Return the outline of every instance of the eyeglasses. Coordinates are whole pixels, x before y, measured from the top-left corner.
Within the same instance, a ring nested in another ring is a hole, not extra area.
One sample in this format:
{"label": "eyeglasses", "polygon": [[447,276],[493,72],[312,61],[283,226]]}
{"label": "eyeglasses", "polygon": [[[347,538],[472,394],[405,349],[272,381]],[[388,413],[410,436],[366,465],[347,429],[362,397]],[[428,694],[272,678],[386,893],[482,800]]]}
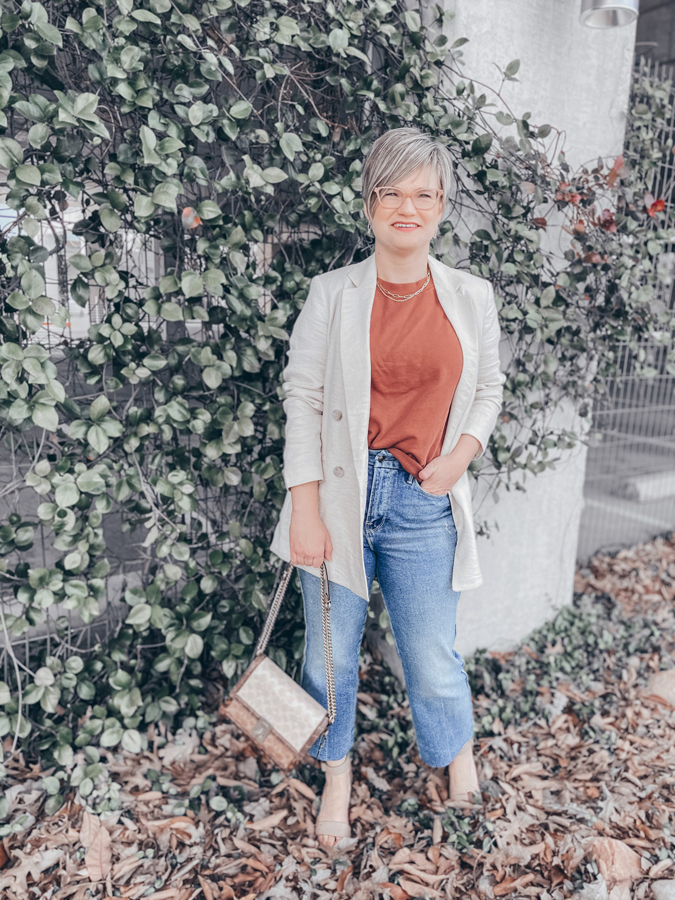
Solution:
{"label": "eyeglasses", "polygon": [[393,209],[399,208],[403,203],[407,197],[411,197],[415,208],[421,210],[428,210],[433,208],[436,204],[439,195],[442,195],[442,190],[431,188],[421,188],[411,192],[404,192],[394,187],[385,186],[376,188],[375,187],[374,192],[377,196],[379,202],[384,208]]}

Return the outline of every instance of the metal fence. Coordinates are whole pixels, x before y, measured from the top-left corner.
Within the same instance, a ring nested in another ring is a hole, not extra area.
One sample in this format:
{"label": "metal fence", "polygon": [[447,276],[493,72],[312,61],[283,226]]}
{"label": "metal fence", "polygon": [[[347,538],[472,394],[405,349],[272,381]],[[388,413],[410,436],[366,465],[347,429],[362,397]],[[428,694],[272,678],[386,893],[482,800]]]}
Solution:
{"label": "metal fence", "polygon": [[[668,356],[675,346],[673,334],[665,334],[659,339],[639,340],[637,352],[626,349],[619,355],[616,376],[606,380],[604,398],[595,403],[589,437],[584,494],[584,507],[581,518],[577,557],[583,563],[598,551],[613,551],[675,530],[675,371],[669,371]],[[663,141],[672,147],[675,141],[675,93],[672,68],[642,57],[635,63],[635,73],[670,91],[668,115],[654,123]],[[654,174],[649,189],[655,198],[663,198],[670,222],[674,202],[675,156],[670,152]],[[653,301],[673,309],[673,272],[675,268],[675,250],[673,246],[659,261],[660,280]],[[636,360],[654,372],[648,376],[636,373]]]}

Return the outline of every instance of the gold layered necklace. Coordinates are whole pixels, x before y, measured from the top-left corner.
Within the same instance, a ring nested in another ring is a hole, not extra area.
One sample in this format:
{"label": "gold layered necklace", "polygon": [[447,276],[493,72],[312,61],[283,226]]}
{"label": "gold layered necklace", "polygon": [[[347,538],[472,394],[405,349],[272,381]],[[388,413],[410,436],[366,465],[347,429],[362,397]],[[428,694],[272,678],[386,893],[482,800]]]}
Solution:
{"label": "gold layered necklace", "polygon": [[424,284],[419,289],[412,293],[408,294],[397,294],[383,287],[384,286],[377,280],[377,285],[384,295],[388,298],[397,302],[404,302],[421,293],[427,286],[431,277],[430,267],[427,265],[427,276]]}

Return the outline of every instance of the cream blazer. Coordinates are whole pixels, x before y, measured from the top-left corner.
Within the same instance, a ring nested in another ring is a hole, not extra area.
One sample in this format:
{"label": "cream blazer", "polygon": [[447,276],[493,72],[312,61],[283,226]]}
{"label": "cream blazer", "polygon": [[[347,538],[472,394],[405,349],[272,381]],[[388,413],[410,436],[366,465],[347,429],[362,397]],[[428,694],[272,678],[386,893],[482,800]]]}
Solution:
{"label": "cream blazer", "polygon": [[[368,482],[368,433],[370,398],[370,317],[376,289],[375,254],[362,261],[315,276],[290,336],[287,364],[283,371],[284,409],[286,415],[283,472],[286,488],[317,479],[319,511],[333,542],[333,559],[326,562],[328,578],[368,601],[362,532]],[[501,372],[498,348],[501,336],[491,282],[468,272],[451,268],[429,255],[428,260],[439,300],[454,328],[462,348],[463,368],[452,402],[440,455],[450,454],[462,433],[473,434],[482,445],[474,459],[483,455],[501,408],[505,375]],[[476,545],[469,474],[465,471],[448,493],[457,533],[452,589],[458,591],[474,588],[482,583]],[[288,489],[270,547],[278,558],[290,563],[289,530],[293,499]],[[319,569],[306,564],[298,567],[318,576]]]}

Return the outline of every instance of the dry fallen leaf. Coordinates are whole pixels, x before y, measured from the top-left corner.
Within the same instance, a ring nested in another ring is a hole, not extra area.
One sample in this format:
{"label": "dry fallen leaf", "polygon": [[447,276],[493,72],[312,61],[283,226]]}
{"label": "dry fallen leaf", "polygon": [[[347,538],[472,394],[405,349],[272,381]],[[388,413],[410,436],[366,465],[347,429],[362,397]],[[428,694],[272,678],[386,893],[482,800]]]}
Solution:
{"label": "dry fallen leaf", "polygon": [[630,881],[640,878],[643,874],[641,863],[641,857],[631,848],[621,841],[610,838],[604,837],[593,839],[588,848],[588,855],[596,861],[599,870],[610,889],[621,882]]}
{"label": "dry fallen leaf", "polygon": [[85,857],[85,864],[90,878],[92,882],[100,882],[104,880],[110,871],[112,856],[110,835],[107,829],[102,825],[96,832],[87,850]]}
{"label": "dry fallen leaf", "polygon": [[246,823],[246,827],[257,831],[269,830],[275,827],[289,814],[287,808],[276,812],[270,815],[255,821]]}
{"label": "dry fallen leaf", "polygon": [[102,827],[100,819],[86,810],[84,810],[79,835],[79,840],[83,847],[88,848],[91,846],[95,838]]}

